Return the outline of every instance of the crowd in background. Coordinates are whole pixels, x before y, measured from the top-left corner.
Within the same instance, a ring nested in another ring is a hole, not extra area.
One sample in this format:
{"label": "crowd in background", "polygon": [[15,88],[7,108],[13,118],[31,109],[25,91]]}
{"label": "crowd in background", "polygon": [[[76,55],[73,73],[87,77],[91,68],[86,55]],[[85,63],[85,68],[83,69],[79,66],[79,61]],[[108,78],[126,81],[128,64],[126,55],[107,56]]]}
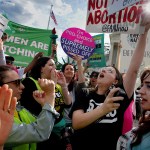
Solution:
{"label": "crowd in background", "polygon": [[[7,38],[3,39],[0,39],[0,134],[0,149],[17,150],[44,150],[48,149],[63,150],[79,150],[84,149],[89,150],[93,149],[118,150],[126,149],[124,150],[146,150],[150,149],[150,117],[149,113],[150,107],[150,67],[145,68],[141,73],[141,85],[135,90],[135,85],[138,72],[143,59],[145,50],[147,37],[150,26],[150,17],[146,14],[142,19],[141,25],[145,26],[145,32],[139,36],[139,39],[127,71],[124,76],[115,66],[109,66],[101,68],[100,70],[91,72],[89,76],[89,81],[85,76],[85,70],[84,70],[81,57],[77,55],[73,56],[73,58],[76,62],[77,68],[73,64],[65,63],[60,70],[56,69],[55,61],[52,56],[43,56],[43,53],[39,52],[28,66],[24,68],[18,69],[13,63],[15,59],[11,56],[5,56],[3,49],[3,44]],[[140,122],[134,125],[133,121],[135,119]],[[57,49],[57,46],[52,45],[52,49]]]}

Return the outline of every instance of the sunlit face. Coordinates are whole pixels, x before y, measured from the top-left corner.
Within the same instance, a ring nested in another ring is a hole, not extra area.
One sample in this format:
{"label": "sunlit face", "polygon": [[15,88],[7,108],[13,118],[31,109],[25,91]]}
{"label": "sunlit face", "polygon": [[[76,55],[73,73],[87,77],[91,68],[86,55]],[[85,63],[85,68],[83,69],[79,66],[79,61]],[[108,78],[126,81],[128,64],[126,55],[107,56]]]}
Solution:
{"label": "sunlit face", "polygon": [[43,66],[41,70],[42,74],[42,78],[50,79],[51,77],[51,73],[52,69],[55,69],[56,68],[55,63],[53,59],[49,59],[45,65],[44,68]]}
{"label": "sunlit face", "polygon": [[142,86],[141,84],[141,89],[139,90],[139,94],[141,94],[141,106],[143,110],[150,110],[150,74],[143,82]]}
{"label": "sunlit face", "polygon": [[99,74],[97,80],[97,84],[104,84],[108,86],[112,85],[113,84],[117,83],[116,76],[116,70],[112,67],[104,67],[100,69]]}
{"label": "sunlit face", "polygon": [[6,77],[3,82],[4,83],[8,84],[9,85],[9,89],[10,87],[13,91],[13,97],[16,97],[18,101],[21,97],[21,95],[24,88],[24,85],[20,82],[21,81],[17,79],[19,79],[19,75],[15,72],[17,71],[11,70],[13,71],[7,71],[6,73]]}
{"label": "sunlit face", "polygon": [[66,65],[64,72],[64,76],[67,78],[73,78],[73,77],[75,73],[74,67],[71,65]]}

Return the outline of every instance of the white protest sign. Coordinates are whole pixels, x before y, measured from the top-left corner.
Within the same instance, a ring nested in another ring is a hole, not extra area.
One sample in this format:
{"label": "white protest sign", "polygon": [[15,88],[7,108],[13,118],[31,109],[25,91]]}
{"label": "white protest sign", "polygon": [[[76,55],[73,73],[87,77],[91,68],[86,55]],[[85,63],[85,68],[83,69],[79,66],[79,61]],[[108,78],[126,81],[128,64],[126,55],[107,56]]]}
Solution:
{"label": "white protest sign", "polygon": [[[121,46],[122,46],[120,54],[120,61],[119,65],[120,63],[118,70],[119,68],[120,72],[125,73],[127,72],[131,59],[132,56],[134,52],[138,39],[139,35],[137,34],[121,34]],[[136,84],[136,88],[140,85],[140,81],[139,76],[140,78],[140,73],[145,67],[150,65],[150,41],[149,43],[150,39],[150,33],[149,31],[148,35],[146,47],[143,60],[142,62],[139,70],[137,79]]]}
{"label": "white protest sign", "polygon": [[[122,49],[121,47],[120,60],[120,69],[119,67],[120,72],[126,72],[129,66],[130,61],[136,47],[137,42],[138,40],[139,34],[121,34],[121,45]],[[143,61],[141,65],[140,70],[141,70],[145,67],[149,65],[150,65],[150,41],[149,43],[150,39],[150,33],[149,31],[148,35],[146,47]]]}
{"label": "white protest sign", "polygon": [[7,26],[8,20],[9,19],[7,19],[2,15],[0,13],[0,39],[2,37],[3,33]]}
{"label": "white protest sign", "polygon": [[117,33],[136,34],[142,34],[144,31],[144,27],[140,26],[141,18],[141,17],[143,10],[142,8],[146,2],[139,2],[133,5],[119,11],[111,15],[108,15],[108,7],[109,3],[108,0],[98,0],[92,1],[94,0],[90,0],[88,1],[87,14],[86,27],[86,31],[92,33]]}
{"label": "white protest sign", "polygon": [[140,1],[141,0],[112,0],[110,4],[109,2],[108,9],[108,15],[110,15],[123,9],[136,3]]}

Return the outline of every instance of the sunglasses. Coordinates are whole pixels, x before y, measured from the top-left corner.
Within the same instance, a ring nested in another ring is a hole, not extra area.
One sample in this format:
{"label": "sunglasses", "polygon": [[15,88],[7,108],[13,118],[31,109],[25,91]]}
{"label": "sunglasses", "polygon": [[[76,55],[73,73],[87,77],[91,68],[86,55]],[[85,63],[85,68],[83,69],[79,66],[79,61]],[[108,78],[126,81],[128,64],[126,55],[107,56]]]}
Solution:
{"label": "sunglasses", "polygon": [[99,76],[93,75],[89,77],[92,78],[98,79],[96,78]]}
{"label": "sunglasses", "polygon": [[12,66],[13,63],[14,62],[10,60],[6,60],[6,64],[11,64]]}
{"label": "sunglasses", "polygon": [[22,82],[22,79],[17,79],[15,80],[3,83],[4,84],[13,83],[17,86],[20,86]]}

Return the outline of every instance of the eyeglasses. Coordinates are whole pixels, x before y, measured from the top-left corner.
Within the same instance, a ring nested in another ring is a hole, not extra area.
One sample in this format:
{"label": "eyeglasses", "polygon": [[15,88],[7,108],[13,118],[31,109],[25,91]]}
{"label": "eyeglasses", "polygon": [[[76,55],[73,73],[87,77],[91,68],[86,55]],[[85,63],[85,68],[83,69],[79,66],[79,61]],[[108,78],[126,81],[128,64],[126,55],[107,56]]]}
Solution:
{"label": "eyeglasses", "polygon": [[18,79],[4,83],[2,84],[14,83],[16,86],[20,86],[22,82],[22,79]]}

